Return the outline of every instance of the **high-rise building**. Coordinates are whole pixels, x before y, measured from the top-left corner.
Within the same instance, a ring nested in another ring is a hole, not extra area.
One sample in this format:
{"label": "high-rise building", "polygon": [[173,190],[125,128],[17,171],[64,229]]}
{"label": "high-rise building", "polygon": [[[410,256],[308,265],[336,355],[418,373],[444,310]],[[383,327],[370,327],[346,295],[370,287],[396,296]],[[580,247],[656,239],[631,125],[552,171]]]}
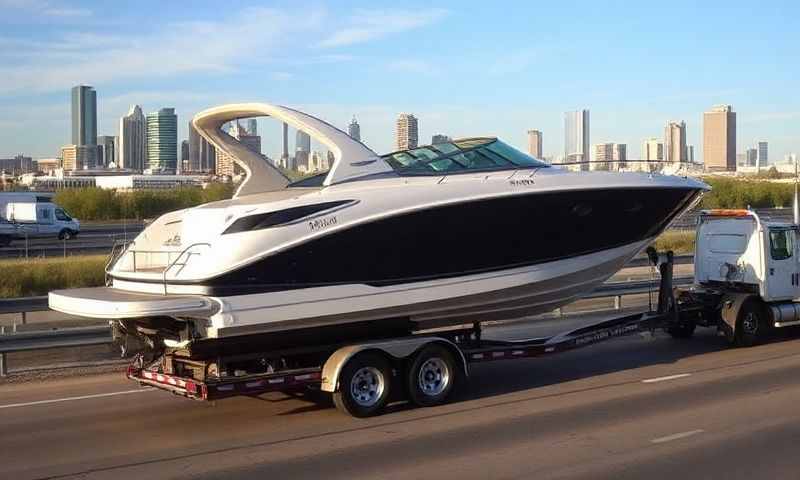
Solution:
{"label": "high-rise building", "polygon": [[687,162],[691,163],[695,163],[695,149],[694,145],[688,145],[687,148]]}
{"label": "high-rise building", "polygon": [[664,146],[662,142],[660,142],[658,138],[650,138],[643,141],[641,155],[641,160],[652,161],[664,161]]}
{"label": "high-rise building", "polygon": [[258,135],[257,123],[257,119],[253,118],[247,120],[247,133],[250,135],[254,136]]}
{"label": "high-rise building", "polygon": [[176,172],[178,168],[177,117],[174,108],[162,108],[156,112],[148,113],[146,117],[147,123],[147,169],[154,173],[159,172]]}
{"label": "high-rise building", "polygon": [[117,167],[140,171],[145,168],[145,161],[147,157],[147,123],[146,118],[142,112],[141,107],[137,105],[132,105],[127,115],[120,118],[119,127],[119,143],[116,145]]}
{"label": "high-rise building", "polygon": [[736,114],[730,105],[716,105],[709,111],[704,113],[703,138],[703,159],[706,171],[735,171],[736,167]]}
{"label": "high-rise building", "polygon": [[282,125],[282,152],[281,159],[283,163],[288,162],[289,157],[288,136],[288,124],[284,122]]}
{"label": "high-rise building", "polygon": [[12,158],[0,158],[0,173],[6,172],[15,175],[20,175],[35,172],[34,163],[31,157],[19,154]]}
{"label": "high-rise building", "polygon": [[564,114],[565,136],[565,162],[570,163],[576,162],[580,164],[574,169],[581,170],[588,170],[590,150],[590,132],[589,109],[567,112]]}
{"label": "high-rise building", "polygon": [[664,142],[664,162],[687,162],[686,125],[684,121],[679,122],[669,121],[665,127]]}
{"label": "high-rise building", "polygon": [[[311,150],[311,137],[306,133],[297,129],[296,134],[295,142],[294,169],[300,169],[301,166],[308,169],[311,163],[309,163]],[[284,168],[288,168],[290,167],[283,164]]]}
{"label": "high-rise building", "polygon": [[594,157],[594,162],[590,164],[590,170],[613,170],[613,143],[602,143],[593,145]]}
{"label": "high-rise building", "polygon": [[[261,152],[261,137],[257,135],[249,135],[247,130],[240,125],[238,121],[234,121],[228,133],[253,152],[263,156]],[[233,157],[226,152],[220,150],[216,152],[216,175],[222,175],[233,176],[239,173],[240,170]]]}
{"label": "high-rise building", "polygon": [[758,164],[762,166],[768,165],[768,142],[764,141],[758,141],[757,144],[757,154]]}
{"label": "high-rise building", "polygon": [[36,161],[36,165],[37,171],[47,174],[51,174],[57,169],[61,168],[61,160],[58,158],[43,158]]}
{"label": "high-rise building", "polygon": [[746,157],[746,165],[751,166],[756,166],[758,165],[757,156],[757,149],[753,148],[748,148],[745,153]]}
{"label": "high-rise building", "polygon": [[747,157],[746,153],[737,153],[736,157],[737,161],[737,168],[741,166],[749,166],[747,162]]}
{"label": "high-rise building", "polygon": [[395,132],[396,142],[396,150],[405,150],[415,148],[418,146],[418,120],[413,114],[401,113],[396,120],[396,128]]}
{"label": "high-rise building", "polygon": [[615,162],[615,166],[617,170],[627,167],[627,145],[615,143],[613,145],[612,160]]}
{"label": "high-rise building", "polygon": [[182,140],[181,145],[180,167],[179,170],[180,173],[184,173],[190,171],[189,158],[189,144],[188,140]]}
{"label": "high-rise building", "polygon": [[69,171],[76,170],[95,169],[98,155],[98,145],[67,145],[61,148],[62,160],[62,169]]}
{"label": "high-rise building", "polygon": [[206,173],[215,172],[216,168],[216,148],[197,132],[193,124],[190,120],[189,125],[189,150],[188,171],[193,172],[201,172]]}
{"label": "high-rise building", "polygon": [[98,160],[96,166],[106,168],[112,164],[117,165],[115,138],[114,136],[97,136],[98,154]]}
{"label": "high-rise building", "polygon": [[97,131],[97,111],[96,92],[93,87],[84,85],[72,87],[71,94],[72,144],[80,146],[83,145],[96,145]]}
{"label": "high-rise building", "polygon": [[532,156],[538,159],[543,159],[542,136],[542,132],[538,130],[532,129],[534,130],[528,130],[528,153]]}
{"label": "high-rise building", "polygon": [[351,122],[348,126],[348,135],[352,138],[358,141],[361,141],[360,125],[358,123],[354,115]]}
{"label": "high-rise building", "polygon": [[452,140],[449,136],[441,134],[436,134],[432,136],[431,143],[433,145],[451,142]]}

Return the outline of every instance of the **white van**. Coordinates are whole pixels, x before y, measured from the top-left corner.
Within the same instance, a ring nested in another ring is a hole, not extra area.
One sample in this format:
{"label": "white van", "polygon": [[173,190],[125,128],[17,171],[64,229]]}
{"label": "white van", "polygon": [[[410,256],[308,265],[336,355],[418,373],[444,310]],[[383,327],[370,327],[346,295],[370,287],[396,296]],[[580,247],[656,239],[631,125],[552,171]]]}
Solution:
{"label": "white van", "polygon": [[26,238],[57,237],[62,240],[67,240],[76,236],[80,231],[80,224],[78,220],[72,218],[64,209],[53,203],[47,203],[11,202],[6,205],[5,217],[9,222],[16,223],[19,227],[17,238]]}

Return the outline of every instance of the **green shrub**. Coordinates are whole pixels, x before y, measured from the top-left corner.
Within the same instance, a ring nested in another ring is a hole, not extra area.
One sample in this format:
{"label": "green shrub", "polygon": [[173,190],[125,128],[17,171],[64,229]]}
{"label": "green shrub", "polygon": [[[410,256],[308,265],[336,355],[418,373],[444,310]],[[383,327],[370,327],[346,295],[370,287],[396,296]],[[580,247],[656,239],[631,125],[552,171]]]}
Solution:
{"label": "green shrub", "polygon": [[0,261],[0,298],[10,298],[30,296],[45,295],[51,290],[69,288],[100,286],[104,285],[104,270],[107,257],[100,255],[94,256],[77,256],[64,258],[5,260]]}
{"label": "green shrub", "polygon": [[655,248],[660,252],[671,250],[676,254],[685,254],[694,252],[695,236],[695,230],[668,230],[658,237],[654,243]]}
{"label": "green shrub", "polygon": [[744,208],[749,207],[756,208],[788,207],[792,205],[794,190],[794,185],[790,183],[777,183],[760,180],[755,180],[714,177],[709,177],[702,179],[712,187],[712,191],[703,196],[702,208]]}
{"label": "green shrub", "polygon": [[204,189],[187,187],[165,190],[140,190],[128,192],[120,192],[93,187],[87,188],[59,190],[55,196],[54,201],[80,220],[106,220],[155,218],[167,212],[195,206],[200,204],[231,198],[234,186],[230,184],[212,184]]}

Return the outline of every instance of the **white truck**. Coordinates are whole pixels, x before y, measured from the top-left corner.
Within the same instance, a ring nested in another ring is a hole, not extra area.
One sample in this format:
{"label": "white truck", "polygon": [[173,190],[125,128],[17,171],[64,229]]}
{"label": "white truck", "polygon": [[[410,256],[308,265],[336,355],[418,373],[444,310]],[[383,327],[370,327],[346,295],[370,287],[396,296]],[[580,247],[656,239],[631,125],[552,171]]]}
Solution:
{"label": "white truck", "polygon": [[10,202],[5,205],[5,219],[9,222],[17,225],[16,238],[29,238],[56,237],[62,240],[67,240],[76,236],[80,231],[80,225],[79,221],[71,217],[64,209],[53,203],[47,202]]}
{"label": "white truck", "polygon": [[694,285],[688,289],[677,289],[675,296],[676,307],[673,312],[679,320],[673,324],[671,333],[678,337],[690,337],[696,325],[716,326],[724,332],[730,343],[739,346],[748,346],[763,340],[776,328],[800,325],[800,244],[798,234],[800,227],[795,223],[763,221],[753,210],[709,210],[701,212],[697,225],[694,265]]}

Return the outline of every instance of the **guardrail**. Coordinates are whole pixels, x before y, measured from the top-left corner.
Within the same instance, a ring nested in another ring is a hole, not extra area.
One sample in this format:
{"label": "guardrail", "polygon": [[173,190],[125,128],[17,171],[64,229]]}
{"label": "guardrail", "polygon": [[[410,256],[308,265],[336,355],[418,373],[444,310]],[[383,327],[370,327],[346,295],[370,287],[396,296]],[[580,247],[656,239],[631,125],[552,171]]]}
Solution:
{"label": "guardrail", "polygon": [[[110,326],[77,327],[37,332],[16,332],[16,323],[11,334],[5,332],[5,327],[0,327],[0,378],[8,374],[7,353],[22,351],[106,344],[112,341]],[[622,296],[658,292],[658,281],[645,281],[618,282],[608,283],[582,297],[581,299],[614,298],[614,310],[622,309]],[[0,300],[0,314],[9,314],[18,313],[22,314],[22,323],[26,323],[26,312],[48,311],[47,296],[32,297]],[[683,277],[672,280],[674,286],[681,286],[691,284],[693,278]],[[556,313],[560,315],[562,310],[557,309]]]}

